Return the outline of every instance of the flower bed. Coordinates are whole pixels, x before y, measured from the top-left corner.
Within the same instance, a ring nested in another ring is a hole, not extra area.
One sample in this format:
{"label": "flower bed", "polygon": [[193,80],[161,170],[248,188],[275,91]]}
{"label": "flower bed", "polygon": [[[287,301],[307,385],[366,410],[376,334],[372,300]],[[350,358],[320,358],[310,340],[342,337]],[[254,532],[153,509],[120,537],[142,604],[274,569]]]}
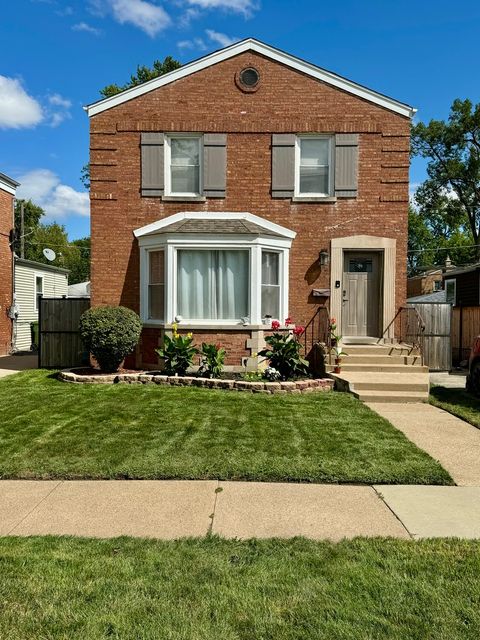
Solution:
{"label": "flower bed", "polygon": [[69,369],[59,372],[58,376],[61,381],[73,383],[106,384],[152,384],[172,386],[188,386],[239,391],[244,391],[273,394],[302,393],[329,391],[333,388],[334,381],[330,379],[309,379],[283,382],[251,381],[228,379],[215,379],[190,376],[170,376],[147,373],[126,373],[86,375],[79,369]]}

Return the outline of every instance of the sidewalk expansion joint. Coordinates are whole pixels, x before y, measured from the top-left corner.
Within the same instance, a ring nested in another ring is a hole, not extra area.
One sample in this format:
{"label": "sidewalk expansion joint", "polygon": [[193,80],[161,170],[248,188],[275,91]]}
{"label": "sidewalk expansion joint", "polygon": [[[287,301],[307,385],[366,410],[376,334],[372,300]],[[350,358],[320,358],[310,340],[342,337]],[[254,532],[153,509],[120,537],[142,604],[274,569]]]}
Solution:
{"label": "sidewalk expansion joint", "polygon": [[62,484],[65,482],[61,479],[42,499],[40,499],[38,503],[18,522],[10,529],[6,535],[12,535],[17,527],[19,527],[32,513],[36,511],[41,504],[51,496],[54,491]]}
{"label": "sidewalk expansion joint", "polygon": [[397,514],[390,506],[381,493],[375,487],[371,485],[371,487],[378,497],[401,525],[404,529],[410,538],[410,539],[414,540],[415,538],[413,534],[409,531],[405,524],[400,518]]}
{"label": "sidewalk expansion joint", "polygon": [[211,521],[208,528],[207,533],[207,537],[212,535],[214,520],[216,510],[218,495],[220,493],[224,490],[223,489],[220,485],[220,481],[218,479],[217,481],[217,485],[214,491],[215,496],[214,497],[213,510],[209,517]]}

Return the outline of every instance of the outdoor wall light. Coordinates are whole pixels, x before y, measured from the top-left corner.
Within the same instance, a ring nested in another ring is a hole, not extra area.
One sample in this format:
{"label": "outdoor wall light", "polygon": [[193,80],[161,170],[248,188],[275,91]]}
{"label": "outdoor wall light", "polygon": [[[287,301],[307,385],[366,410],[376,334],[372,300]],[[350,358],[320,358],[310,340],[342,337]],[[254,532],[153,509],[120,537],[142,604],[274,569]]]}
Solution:
{"label": "outdoor wall light", "polygon": [[329,263],[329,259],[330,257],[328,251],[324,250],[323,250],[319,252],[319,256],[318,260],[321,267],[326,267]]}

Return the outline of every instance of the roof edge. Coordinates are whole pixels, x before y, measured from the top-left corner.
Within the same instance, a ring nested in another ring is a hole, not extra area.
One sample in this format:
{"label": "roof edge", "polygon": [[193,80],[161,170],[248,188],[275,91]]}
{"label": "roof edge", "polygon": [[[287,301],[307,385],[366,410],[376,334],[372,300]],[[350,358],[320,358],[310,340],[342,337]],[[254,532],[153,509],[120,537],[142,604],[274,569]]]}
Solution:
{"label": "roof edge", "polygon": [[253,51],[335,87],[406,117],[412,118],[417,110],[413,107],[343,77],[253,38],[248,38],[223,48],[188,63],[177,69],[117,94],[84,106],[84,109],[90,117],[182,78],[247,51]]}
{"label": "roof edge", "polygon": [[12,195],[15,195],[17,187],[20,186],[20,183],[14,180],[5,174],[0,172],[0,188],[6,191]]}
{"label": "roof edge", "polygon": [[48,271],[53,271],[68,275],[70,272],[70,270],[50,264],[47,264],[15,256],[14,262],[25,266],[34,268],[39,269],[44,269]]}

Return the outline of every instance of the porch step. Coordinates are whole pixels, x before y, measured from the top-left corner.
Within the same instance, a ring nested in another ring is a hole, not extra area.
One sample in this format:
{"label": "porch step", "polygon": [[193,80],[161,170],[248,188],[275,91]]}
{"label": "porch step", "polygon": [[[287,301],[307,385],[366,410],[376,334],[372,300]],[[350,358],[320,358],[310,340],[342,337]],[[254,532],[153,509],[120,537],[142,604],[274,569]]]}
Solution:
{"label": "porch step", "polygon": [[[428,367],[417,364],[410,365],[400,364],[363,364],[347,362],[342,361],[341,368],[342,373],[345,372],[370,372],[374,373],[385,372],[411,375],[413,373],[428,373]],[[334,368],[334,365],[327,365],[326,368],[327,372],[332,372]]]}
{"label": "porch step", "polygon": [[399,356],[419,355],[418,350],[409,345],[395,344],[363,345],[350,345],[344,344],[343,349],[350,355],[376,355]]}
{"label": "porch step", "polygon": [[330,374],[337,382],[337,387],[342,388],[348,391],[363,393],[365,391],[376,391],[380,393],[385,393],[391,391],[404,391],[429,393],[429,377],[427,373],[412,373],[408,376],[403,375],[403,373],[389,373],[389,374],[370,372],[343,372],[340,374]]}
{"label": "porch step", "polygon": [[370,353],[366,354],[358,354],[355,352],[347,352],[345,356],[341,356],[342,366],[345,364],[365,364],[378,365],[385,364],[412,365],[421,364],[421,358],[417,355],[399,355],[377,354]]}
{"label": "porch step", "polygon": [[411,403],[428,402],[428,392],[398,391],[391,391],[381,392],[373,390],[364,390],[362,391],[353,391],[352,394],[363,402],[372,403]]}

